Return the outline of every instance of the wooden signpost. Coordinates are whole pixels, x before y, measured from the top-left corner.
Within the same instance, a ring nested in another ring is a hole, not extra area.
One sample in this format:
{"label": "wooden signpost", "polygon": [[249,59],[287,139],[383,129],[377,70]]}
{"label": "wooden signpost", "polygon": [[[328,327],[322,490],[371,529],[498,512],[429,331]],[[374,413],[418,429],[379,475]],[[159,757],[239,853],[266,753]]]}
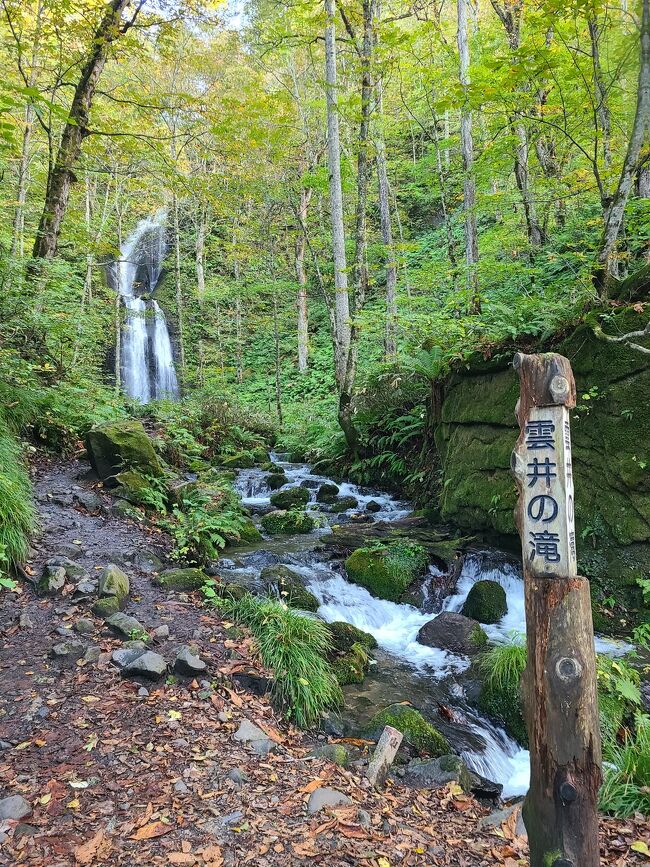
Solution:
{"label": "wooden signpost", "polygon": [[577,574],[574,504],[569,411],[576,403],[575,385],[569,360],[555,353],[533,355],[516,354],[513,363],[520,376],[520,396],[516,412],[521,432],[511,459],[520,495],[515,515],[522,543],[524,572],[528,663],[521,682],[531,758],[531,781],[522,814],[529,838],[531,867],[595,867],[599,862],[597,795],[601,780],[601,756],[592,617],[588,581]]}

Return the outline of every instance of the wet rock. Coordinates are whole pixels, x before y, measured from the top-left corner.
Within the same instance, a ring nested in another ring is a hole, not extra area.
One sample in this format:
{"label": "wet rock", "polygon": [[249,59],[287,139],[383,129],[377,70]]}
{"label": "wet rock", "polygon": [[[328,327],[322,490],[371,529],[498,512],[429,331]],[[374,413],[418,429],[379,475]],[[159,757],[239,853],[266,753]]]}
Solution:
{"label": "wet rock", "polygon": [[284,485],[288,484],[289,480],[287,476],[283,473],[272,473],[266,477],[265,482],[268,487],[272,490],[276,490],[283,487]]}
{"label": "wet rock", "polygon": [[31,804],[25,798],[20,795],[11,795],[0,800],[0,819],[17,821],[31,815],[32,811]]}
{"label": "wet rock", "polygon": [[122,672],[125,676],[139,676],[156,681],[165,675],[167,668],[167,664],[164,658],[155,652],[148,650],[123,667]]}
{"label": "wet rock", "polygon": [[93,663],[98,662],[101,654],[101,649],[98,645],[93,645],[88,647],[83,657],[86,662]]}
{"label": "wet rock", "polygon": [[40,829],[33,825],[25,823],[20,823],[14,828],[13,840],[14,844],[19,842],[21,839],[35,836],[40,833]]}
{"label": "wet rock", "polygon": [[471,779],[469,770],[460,757],[449,754],[433,759],[415,759],[409,762],[400,775],[400,782],[412,788],[433,790],[443,786],[450,782],[458,782],[466,793],[471,791]]}
{"label": "wet rock", "polygon": [[104,505],[103,499],[98,495],[89,491],[81,490],[75,492],[73,495],[73,501],[83,507],[88,514],[97,515],[103,511]]}
{"label": "wet rock", "polygon": [[86,445],[91,465],[101,479],[110,484],[114,484],[114,477],[124,469],[131,469],[157,477],[162,475],[162,468],[151,441],[140,421],[130,419],[121,421],[105,423],[92,428],[86,435]]}
{"label": "wet rock", "polygon": [[236,672],[232,676],[232,680],[239,685],[246,691],[253,695],[261,697],[265,696],[270,692],[272,684],[272,680],[266,677],[254,673]]}
{"label": "wet rock", "polygon": [[306,479],[300,482],[300,486],[308,489],[309,490],[317,490],[321,485],[320,480],[316,479]]}
{"label": "wet rock", "polygon": [[330,504],[334,502],[339,493],[339,487],[333,483],[323,483],[318,489],[316,497],[317,502]]}
{"label": "wet rock", "polygon": [[403,733],[405,742],[420,753],[424,753],[434,757],[450,754],[450,747],[445,737],[412,706],[397,703],[384,708],[373,717],[366,729],[366,734],[374,739],[379,738],[385,726],[389,725]]}
{"label": "wet rock", "polygon": [[146,647],[142,642],[140,647],[124,647],[116,649],[111,655],[111,659],[118,667],[123,668],[132,662],[140,656],[146,651]]}
{"label": "wet rock", "polygon": [[337,513],[347,511],[351,509],[356,509],[358,506],[358,499],[352,496],[337,497],[332,504],[332,511]]}
{"label": "wet rock", "polygon": [[133,553],[133,566],[140,571],[148,574],[154,572],[159,572],[163,569],[163,564],[161,560],[156,554],[149,550],[145,549],[136,549]]}
{"label": "wet rock", "polygon": [[100,597],[109,596],[117,597],[119,601],[125,599],[129,596],[130,588],[130,583],[129,578],[123,570],[115,564],[111,563],[104,568],[100,574],[99,579],[98,589]]}
{"label": "wet rock", "polygon": [[496,805],[500,800],[503,789],[503,785],[490,780],[469,769],[470,785],[470,791],[478,800],[490,802]]}
{"label": "wet rock", "polygon": [[11,749],[13,745],[9,742],[4,740],[0,740],[0,751],[3,751]]}
{"label": "wet rock", "polygon": [[348,750],[341,744],[325,744],[312,750],[307,757],[324,758],[341,767],[347,767],[350,758]]}
{"label": "wet rock", "polygon": [[245,558],[245,565],[250,568],[261,569],[266,566],[280,563],[280,557],[276,554],[269,551],[259,550],[246,555]]}
{"label": "wet rock", "polygon": [[370,829],[372,824],[371,817],[369,813],[363,809],[359,809],[357,815],[358,822],[363,828]]}
{"label": "wet rock", "polygon": [[500,827],[504,822],[508,821],[515,811],[518,813],[515,829],[515,833],[519,836],[527,838],[527,832],[523,820],[521,810],[521,803],[517,803],[500,810],[495,811],[486,816],[482,817],[478,823],[478,830],[487,830]]}
{"label": "wet rock", "polygon": [[332,711],[328,711],[322,715],[320,722],[320,728],[326,735],[339,738],[344,736],[346,732],[346,727],[340,715]]}
{"label": "wet rock", "polygon": [[377,642],[374,636],[344,621],[335,621],[326,625],[332,637],[332,645],[335,650],[342,652],[348,652],[356,642],[369,649],[377,648]]}
{"label": "wet rock", "polygon": [[91,610],[93,614],[106,620],[120,611],[121,605],[121,601],[116,597],[112,596],[100,599],[92,606]]}
{"label": "wet rock", "polygon": [[129,518],[140,521],[144,520],[144,514],[136,508],[126,500],[116,500],[111,507],[111,513],[118,518]]}
{"label": "wet rock", "polygon": [[352,803],[351,799],[343,793],[328,787],[321,787],[313,791],[308,799],[307,809],[309,813],[314,814],[325,808],[333,808],[338,806],[347,805]]}
{"label": "wet rock", "polygon": [[199,675],[205,671],[207,667],[205,662],[200,659],[196,650],[186,645],[182,645],[176,650],[174,664],[174,671],[182,675],[191,676]]}
{"label": "wet rock", "polygon": [[201,569],[195,568],[177,568],[163,571],[153,580],[155,584],[166,589],[170,590],[190,592],[199,589],[205,584],[207,577]]}
{"label": "wet rock", "polygon": [[271,504],[277,509],[282,510],[288,510],[304,506],[309,502],[310,498],[309,491],[299,486],[295,486],[284,490],[277,491],[271,495],[270,500]]}
{"label": "wet rock", "polygon": [[255,459],[254,455],[248,452],[241,452],[234,455],[220,459],[221,466],[227,469],[251,469],[255,464]]}
{"label": "wet rock", "polygon": [[382,507],[376,500],[371,500],[367,502],[365,507],[367,512],[375,513],[380,512]]}
{"label": "wet rock", "polygon": [[445,611],[424,625],[419,631],[417,637],[418,642],[426,646],[440,648],[460,655],[474,655],[480,652],[485,648],[488,638],[478,621],[454,612]]}
{"label": "wet rock", "polygon": [[346,572],[349,580],[365,588],[375,596],[392,601],[397,601],[409,585],[424,573],[430,561],[423,546],[417,543],[404,540],[386,543],[377,543],[371,547],[357,548],[347,559],[345,563]]}
{"label": "wet rock", "polygon": [[140,622],[135,618],[122,612],[118,612],[105,619],[107,624],[118,636],[129,639],[137,639],[143,636],[146,631]]}
{"label": "wet rock", "polygon": [[265,515],[261,520],[261,524],[265,531],[271,535],[294,534],[306,534],[311,532],[314,528],[316,523],[313,517],[305,512],[293,509],[289,511],[285,510],[275,510]]}
{"label": "wet rock", "polygon": [[98,589],[98,584],[92,581],[84,579],[77,584],[72,597],[78,600],[83,598],[87,598],[94,595]]}
{"label": "wet rock", "polygon": [[57,554],[60,557],[72,560],[76,560],[80,558],[83,552],[81,547],[79,545],[72,543],[64,542],[59,544]]}
{"label": "wet rock", "polygon": [[60,642],[54,645],[51,650],[52,657],[71,662],[79,659],[84,656],[86,649],[85,643],[79,640],[71,640]]}
{"label": "wet rock", "polygon": [[74,624],[74,628],[76,632],[82,635],[89,635],[95,632],[95,624],[90,620],[85,618],[81,618]]}
{"label": "wet rock", "polygon": [[463,606],[462,614],[485,624],[495,624],[507,613],[508,608],[505,590],[498,582],[489,580],[479,580],[472,586]]}
{"label": "wet rock", "polygon": [[157,627],[152,631],[152,635],[155,639],[162,640],[169,638],[170,632],[169,626],[166,623]]}
{"label": "wet rock", "polygon": [[65,570],[66,576],[72,579],[78,579],[83,577],[87,577],[85,568],[68,557],[60,556],[55,556],[47,561],[47,566],[61,567]]}
{"label": "wet rock", "polygon": [[41,578],[38,582],[36,588],[38,593],[43,595],[56,593],[62,589],[66,582],[66,570],[62,566],[50,565],[46,565]]}
{"label": "wet rock", "polygon": [[138,689],[138,693],[137,693],[139,697],[148,697],[150,693],[149,692],[145,687],[141,687]]}
{"label": "wet rock", "polygon": [[279,564],[266,567],[261,571],[260,579],[266,584],[267,589],[284,601],[290,607],[315,612],[318,608],[320,603],[316,597],[304,587],[302,576],[297,572],[284,565]]}

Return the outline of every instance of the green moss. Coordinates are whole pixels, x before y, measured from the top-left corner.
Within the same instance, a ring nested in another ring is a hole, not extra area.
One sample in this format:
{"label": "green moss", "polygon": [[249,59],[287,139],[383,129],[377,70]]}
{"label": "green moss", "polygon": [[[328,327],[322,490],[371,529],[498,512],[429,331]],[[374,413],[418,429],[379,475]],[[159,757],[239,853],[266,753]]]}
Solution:
{"label": "green moss", "polygon": [[363,682],[369,667],[369,659],[365,647],[358,643],[354,643],[349,651],[340,656],[336,657],[332,663],[332,669],[341,687],[352,683],[359,683]]}
{"label": "green moss", "polygon": [[241,452],[234,455],[220,458],[221,466],[227,469],[231,468],[240,469],[246,469],[253,468],[255,464],[255,459],[252,453],[248,452]]}
{"label": "green moss", "polygon": [[324,744],[313,749],[309,755],[318,758],[324,758],[341,767],[346,767],[349,762],[349,755],[347,750],[343,744]]}
{"label": "green moss", "polygon": [[135,505],[146,505],[150,503],[150,483],[142,473],[132,470],[126,470],[115,475],[115,480],[118,486],[113,493],[117,496],[122,498]]}
{"label": "green moss", "polygon": [[301,576],[285,565],[276,565],[263,568],[260,577],[266,583],[269,589],[290,607],[312,612],[316,612],[320,604],[317,598],[304,587]]}
{"label": "green moss", "polygon": [[270,496],[271,504],[277,509],[291,509],[299,506],[303,506],[308,503],[310,498],[309,491],[305,488],[297,486],[285,490],[277,491]]}
{"label": "green moss", "polygon": [[409,705],[393,704],[382,710],[374,716],[367,728],[367,732],[374,737],[378,737],[385,726],[389,725],[400,731],[404,736],[405,741],[412,746],[420,753],[435,757],[446,755],[451,752],[451,747],[446,739],[431,723],[427,722],[419,711]]}
{"label": "green moss", "polygon": [[154,579],[154,583],[166,589],[187,592],[200,589],[207,582],[207,577],[202,570],[195,568],[178,568],[167,570],[161,573]]}
{"label": "green moss", "polygon": [[470,634],[470,641],[478,648],[486,648],[488,641],[488,637],[486,632],[478,625],[474,627],[474,628]]}
{"label": "green moss", "polygon": [[334,499],[331,510],[337,513],[357,508],[359,504],[357,499],[352,496],[347,496]]}
{"label": "green moss", "polygon": [[373,649],[377,647],[377,642],[373,635],[363,631],[351,624],[341,621],[337,621],[328,624],[328,628],[332,636],[332,644],[336,651],[345,652],[350,650],[355,643],[357,643],[369,649]]}
{"label": "green moss", "polygon": [[372,547],[360,548],[353,552],[348,558],[345,565],[349,580],[364,587],[377,597],[393,601],[397,601],[409,585],[424,572],[428,564],[428,559],[425,549],[419,544],[406,541],[378,544]]}
{"label": "green moss", "polygon": [[498,622],[508,611],[505,589],[497,582],[489,580],[480,580],[473,585],[463,606],[462,613],[465,616],[486,624],[493,624]]}
{"label": "green moss", "polygon": [[102,480],[110,481],[123,470],[130,469],[147,475],[162,476],[162,467],[151,442],[141,422],[136,420],[125,421],[111,422],[93,427],[86,435],[86,445],[91,464]]}
{"label": "green moss", "polygon": [[520,744],[526,747],[528,746],[528,737],[522,709],[519,687],[512,685],[504,685],[498,686],[488,681],[482,686],[478,701],[479,708],[491,719],[501,724],[508,734]]}
{"label": "green moss", "polygon": [[271,535],[292,534],[305,534],[311,532],[315,526],[315,521],[313,517],[302,511],[298,510],[277,510],[267,514],[262,518],[261,523],[265,531]]}
{"label": "green moss", "polygon": [[240,541],[242,543],[250,544],[262,540],[262,535],[251,519],[247,519],[239,529]]}
{"label": "green moss", "polygon": [[277,473],[273,472],[266,477],[265,481],[268,487],[272,490],[276,490],[282,487],[287,484],[289,480],[287,476],[283,473]]}
{"label": "green moss", "polygon": [[101,618],[106,619],[116,613],[121,609],[121,602],[116,596],[109,596],[97,600],[93,605],[91,609],[92,613]]}
{"label": "green moss", "polygon": [[330,503],[334,502],[339,493],[339,488],[336,484],[330,483],[324,483],[319,487],[316,498],[318,502],[325,503]]}

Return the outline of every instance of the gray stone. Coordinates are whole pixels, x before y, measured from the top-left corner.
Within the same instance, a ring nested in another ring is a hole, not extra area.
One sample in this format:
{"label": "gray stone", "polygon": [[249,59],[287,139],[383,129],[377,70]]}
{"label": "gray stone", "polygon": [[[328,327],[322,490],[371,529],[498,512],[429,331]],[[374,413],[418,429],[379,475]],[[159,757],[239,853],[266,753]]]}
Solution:
{"label": "gray stone", "polygon": [[341,744],[324,744],[313,749],[308,755],[309,757],[320,758],[324,758],[342,767],[346,767],[350,757],[347,748]]}
{"label": "gray stone", "polygon": [[121,600],[129,596],[130,586],[129,578],[118,565],[110,564],[104,568],[99,577],[99,596],[114,596]]}
{"label": "gray stone", "polygon": [[152,651],[146,651],[124,667],[122,673],[128,676],[141,676],[153,680],[160,679],[165,673],[167,669],[167,664],[163,657]]}
{"label": "gray stone", "polygon": [[308,801],[307,808],[309,813],[314,814],[325,808],[330,808],[353,803],[347,795],[329,787],[322,787],[313,791],[310,796]]}
{"label": "gray stone", "polygon": [[65,638],[72,638],[73,636],[72,628],[67,626],[60,626],[55,629],[55,632],[59,635]]}
{"label": "gray stone", "polygon": [[93,614],[106,620],[113,615],[119,612],[121,606],[121,602],[116,596],[109,596],[97,600],[91,608]]}
{"label": "gray stone", "polygon": [[460,783],[464,791],[470,791],[471,785],[468,768],[458,756],[446,755],[435,759],[412,759],[404,770],[401,782],[409,787],[421,789],[437,789],[452,781]]}
{"label": "gray stone", "polygon": [[0,740],[0,751],[9,750],[7,749],[12,749],[12,744],[9,742],[4,740]]}
{"label": "gray stone", "polygon": [[142,636],[146,632],[141,623],[135,618],[122,612],[117,612],[106,619],[107,625],[118,635],[128,639]]}
{"label": "gray stone", "polygon": [[184,795],[189,794],[190,790],[186,783],[182,780],[177,780],[174,784],[173,789],[176,794]]}
{"label": "gray stone", "polygon": [[233,782],[236,786],[241,787],[248,781],[248,777],[245,771],[238,767],[230,770],[227,775],[227,779]]}
{"label": "gray stone", "polygon": [[508,820],[516,810],[518,813],[515,828],[515,832],[517,836],[527,838],[527,832],[522,818],[521,803],[516,803],[501,810],[495,811],[484,817],[479,820],[478,825],[478,830],[487,830],[500,827],[504,822]]}
{"label": "gray stone", "polygon": [[123,668],[147,651],[144,645],[141,647],[124,647],[116,649],[111,655],[111,659],[118,667]]}
{"label": "gray stone", "polygon": [[265,756],[271,751],[275,749],[275,745],[261,729],[245,718],[233,736],[235,740],[247,744],[257,756]]}
{"label": "gray stone", "polygon": [[93,663],[98,661],[100,657],[101,653],[101,648],[96,645],[91,645],[86,651],[83,658],[86,662]]}
{"label": "gray stone", "polygon": [[13,837],[14,844],[19,842],[22,838],[35,836],[39,833],[39,829],[35,826],[24,823],[20,823],[15,827]]}
{"label": "gray stone", "polygon": [[148,697],[149,695],[149,691],[144,687],[140,687],[138,690],[138,696],[143,697]]}
{"label": "gray stone", "polygon": [[95,629],[94,623],[90,620],[85,618],[81,618],[74,624],[74,628],[77,633],[84,635],[88,635],[94,633]]}
{"label": "gray stone", "polygon": [[200,659],[194,649],[186,645],[182,645],[176,651],[174,666],[174,671],[182,675],[193,676],[203,673],[207,667],[204,661]]}
{"label": "gray stone", "polygon": [[374,500],[371,500],[367,502],[365,507],[368,512],[375,513],[379,512],[382,508],[380,504]]}
{"label": "gray stone", "polygon": [[89,514],[96,515],[103,511],[104,503],[100,496],[90,491],[80,490],[73,493],[73,501],[83,507]]}
{"label": "gray stone", "polygon": [[169,626],[167,624],[163,624],[163,625],[156,627],[152,632],[153,637],[157,639],[162,640],[169,638],[170,632]]}
{"label": "gray stone", "polygon": [[82,548],[76,544],[67,542],[59,543],[57,555],[72,560],[77,560],[82,554]]}
{"label": "gray stone", "polygon": [[456,654],[467,655],[474,655],[482,651],[487,643],[487,636],[478,621],[455,612],[444,611],[421,627],[417,636],[418,642],[427,646],[444,649]]}
{"label": "gray stone", "polygon": [[74,594],[75,599],[81,597],[88,597],[93,595],[97,592],[98,586],[95,582],[87,579],[84,579],[77,584],[73,596]]}
{"label": "gray stone", "polygon": [[56,658],[74,661],[83,657],[86,650],[86,645],[80,640],[70,640],[55,644],[51,650],[51,655]]}
{"label": "gray stone", "polygon": [[37,592],[40,594],[54,594],[64,587],[66,580],[66,571],[64,567],[55,565],[46,565],[44,569],[43,574],[37,585]]}
{"label": "gray stone", "polygon": [[31,815],[32,811],[31,805],[25,798],[20,795],[11,795],[0,800],[0,819],[5,820],[12,820],[16,821]]}
{"label": "gray stone", "polygon": [[64,568],[67,576],[71,578],[79,578],[86,575],[86,571],[85,568],[68,557],[56,556],[47,561],[47,566],[60,567]]}
{"label": "gray stone", "polygon": [[163,568],[163,564],[159,557],[151,551],[146,549],[136,549],[133,553],[133,565],[140,571],[148,574],[154,572],[159,572]]}
{"label": "gray stone", "polygon": [[357,816],[359,824],[366,829],[370,828],[372,823],[370,814],[366,811],[359,808]]}
{"label": "gray stone", "polygon": [[25,629],[32,629],[34,625],[31,618],[27,612],[23,612],[20,616],[19,620],[19,624],[20,628]]}

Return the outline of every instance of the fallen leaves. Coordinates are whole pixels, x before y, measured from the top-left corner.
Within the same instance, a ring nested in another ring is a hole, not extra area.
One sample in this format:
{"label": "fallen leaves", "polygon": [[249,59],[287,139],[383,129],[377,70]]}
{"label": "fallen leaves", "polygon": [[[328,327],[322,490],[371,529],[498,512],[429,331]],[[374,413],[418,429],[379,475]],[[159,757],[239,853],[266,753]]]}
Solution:
{"label": "fallen leaves", "polygon": [[172,826],[161,821],[155,821],[142,826],[129,836],[129,839],[138,841],[151,839],[163,836],[173,830]]}
{"label": "fallen leaves", "polygon": [[100,828],[92,838],[85,843],[75,848],[74,853],[76,861],[79,865],[91,865],[98,853],[104,839],[104,831]]}

